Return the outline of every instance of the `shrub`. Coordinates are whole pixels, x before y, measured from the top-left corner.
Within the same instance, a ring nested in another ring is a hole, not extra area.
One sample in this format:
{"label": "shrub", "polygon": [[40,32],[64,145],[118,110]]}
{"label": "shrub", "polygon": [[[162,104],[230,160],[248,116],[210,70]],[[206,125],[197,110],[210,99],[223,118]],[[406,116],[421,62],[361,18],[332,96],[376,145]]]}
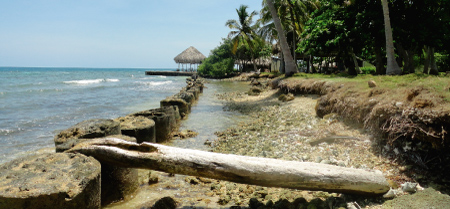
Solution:
{"label": "shrub", "polygon": [[374,67],[361,67],[362,74],[373,74],[373,76],[376,72],[376,68]]}
{"label": "shrub", "polygon": [[225,39],[223,43],[219,46],[212,50],[208,58],[206,58],[198,68],[198,72],[200,76],[219,78],[224,77],[232,73],[234,70],[233,68],[235,60],[231,51],[232,47],[230,39]]}

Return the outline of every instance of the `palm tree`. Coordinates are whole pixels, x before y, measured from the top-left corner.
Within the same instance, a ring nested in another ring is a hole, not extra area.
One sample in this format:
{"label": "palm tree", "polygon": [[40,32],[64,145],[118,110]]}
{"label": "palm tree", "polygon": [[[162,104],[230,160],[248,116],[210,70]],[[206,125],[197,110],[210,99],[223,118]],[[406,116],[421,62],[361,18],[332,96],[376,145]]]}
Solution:
{"label": "palm tree", "polygon": [[[249,46],[250,50],[254,50],[253,41],[259,38],[255,32],[255,31],[258,26],[253,20],[253,17],[258,14],[255,10],[249,14],[247,11],[248,6],[242,5],[236,10],[239,18],[237,22],[237,20],[228,20],[225,25],[231,29],[235,29],[228,34],[228,38],[232,38],[233,48],[232,53],[236,53],[239,44],[243,44],[245,43]],[[256,63],[253,54],[255,53],[251,53],[252,55],[252,60],[255,72],[257,70]]]}
{"label": "palm tree", "polygon": [[287,42],[286,36],[281,24],[281,22],[278,16],[277,11],[273,3],[273,0],[267,0],[266,2],[269,8],[275,27],[277,31],[282,51],[284,57],[286,70],[285,69],[285,74],[286,76],[290,76],[298,72]]}
{"label": "palm tree", "polygon": [[389,9],[387,0],[381,0],[383,11],[385,25],[386,45],[387,61],[387,65],[386,74],[389,75],[400,75],[402,72],[397,62],[396,63],[394,48],[392,32],[391,23],[390,25]]}

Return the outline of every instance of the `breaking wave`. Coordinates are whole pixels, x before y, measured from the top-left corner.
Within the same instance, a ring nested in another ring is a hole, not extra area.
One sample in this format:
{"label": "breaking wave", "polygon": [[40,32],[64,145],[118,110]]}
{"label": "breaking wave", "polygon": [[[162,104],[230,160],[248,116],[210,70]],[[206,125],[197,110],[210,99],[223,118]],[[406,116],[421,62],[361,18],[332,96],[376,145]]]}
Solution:
{"label": "breaking wave", "polygon": [[77,80],[67,81],[63,81],[63,83],[67,84],[84,85],[96,84],[106,82],[118,82],[121,80],[117,79],[92,79],[88,80]]}

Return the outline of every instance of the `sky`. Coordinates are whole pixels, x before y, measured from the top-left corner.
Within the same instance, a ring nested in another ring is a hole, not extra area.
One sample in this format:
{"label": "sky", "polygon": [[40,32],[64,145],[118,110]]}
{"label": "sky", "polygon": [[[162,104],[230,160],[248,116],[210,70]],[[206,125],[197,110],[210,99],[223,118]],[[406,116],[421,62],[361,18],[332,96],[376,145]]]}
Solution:
{"label": "sky", "polygon": [[262,0],[248,0],[244,1],[228,0],[81,0],[0,0],[0,66],[31,67],[83,67],[106,68],[178,68],[173,58],[192,45],[207,57],[211,50],[218,46],[231,30],[224,25],[228,19],[238,19],[236,9],[242,4],[249,6],[248,11],[260,11]]}

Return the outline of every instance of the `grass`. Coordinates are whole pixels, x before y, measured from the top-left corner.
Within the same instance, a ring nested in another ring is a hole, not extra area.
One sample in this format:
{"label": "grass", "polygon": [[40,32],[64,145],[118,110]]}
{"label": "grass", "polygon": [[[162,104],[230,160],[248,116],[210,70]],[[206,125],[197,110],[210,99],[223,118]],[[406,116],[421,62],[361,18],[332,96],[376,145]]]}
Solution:
{"label": "grass", "polygon": [[353,90],[357,89],[359,91],[368,91],[372,90],[368,86],[367,81],[372,80],[376,82],[379,89],[384,89],[396,92],[403,92],[419,88],[423,91],[427,92],[428,96],[441,98],[444,102],[450,102],[450,77],[443,74],[436,76],[420,73],[410,74],[399,76],[376,76],[369,74],[361,74],[357,76],[351,76],[344,74],[333,74],[329,75],[319,74],[313,74],[299,73],[294,75],[291,79],[307,79],[324,80],[328,82],[351,83],[353,86]]}

